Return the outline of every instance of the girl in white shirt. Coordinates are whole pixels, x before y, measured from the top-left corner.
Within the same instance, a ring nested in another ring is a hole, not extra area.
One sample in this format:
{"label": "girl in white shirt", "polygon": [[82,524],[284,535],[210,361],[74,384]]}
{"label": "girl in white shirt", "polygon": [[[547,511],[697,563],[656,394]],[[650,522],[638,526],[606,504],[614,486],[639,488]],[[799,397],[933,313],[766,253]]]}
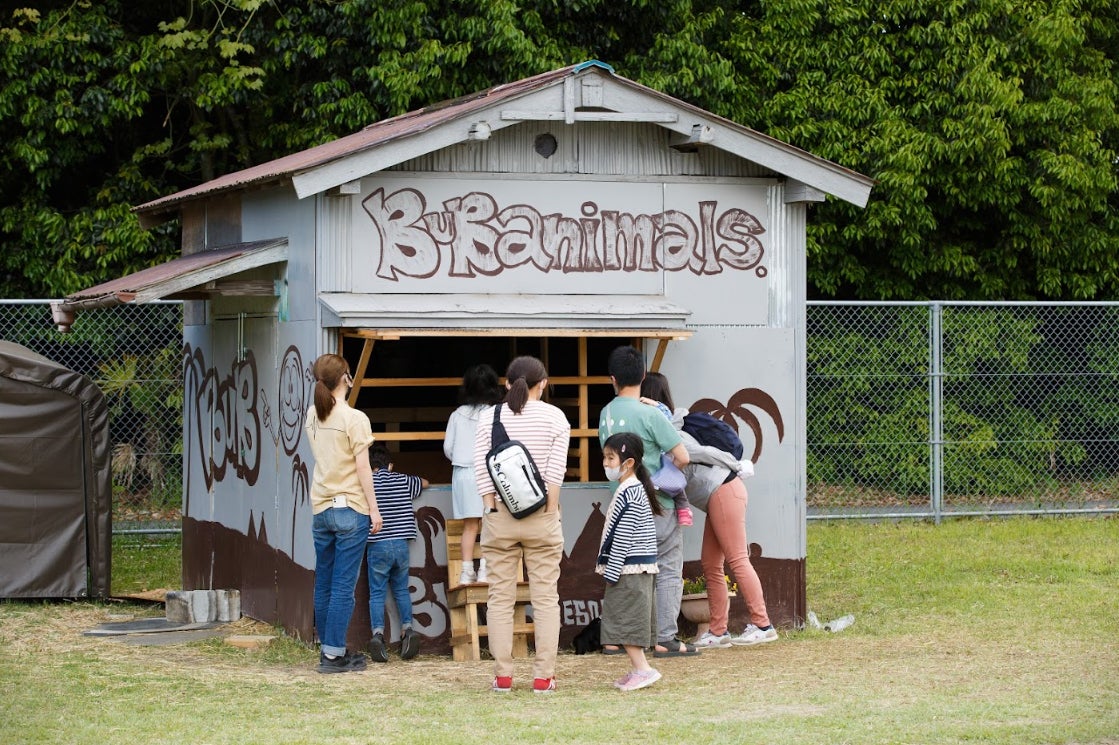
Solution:
{"label": "girl in white shirt", "polygon": [[501,401],[503,397],[499,379],[493,368],[485,364],[480,364],[467,369],[459,391],[460,405],[452,414],[448,422],[443,448],[446,456],[452,463],[452,483],[453,517],[464,521],[461,541],[463,566],[458,584],[484,583],[488,581],[485,559],[481,559],[478,569],[474,570],[474,546],[480,529],[483,503],[477,489],[474,466],[474,442],[479,416],[482,410]]}

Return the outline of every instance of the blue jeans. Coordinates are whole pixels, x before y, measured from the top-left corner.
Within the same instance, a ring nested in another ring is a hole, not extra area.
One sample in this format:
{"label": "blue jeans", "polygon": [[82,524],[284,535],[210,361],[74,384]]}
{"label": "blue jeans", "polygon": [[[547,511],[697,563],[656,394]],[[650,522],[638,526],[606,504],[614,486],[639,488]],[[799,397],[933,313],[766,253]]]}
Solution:
{"label": "blue jeans", "polygon": [[398,611],[402,628],[412,625],[412,608],[409,587],[410,551],[410,541],[402,539],[370,541],[366,549],[369,591],[369,609],[371,626],[374,633],[384,630],[386,588],[390,586]]}
{"label": "blue jeans", "polygon": [[313,516],[312,528],[316,554],[314,597],[315,626],[321,643],[321,652],[337,657],[346,653],[346,638],[355,603],[354,592],[370,527],[370,517],[349,508],[335,508],[331,507]]}

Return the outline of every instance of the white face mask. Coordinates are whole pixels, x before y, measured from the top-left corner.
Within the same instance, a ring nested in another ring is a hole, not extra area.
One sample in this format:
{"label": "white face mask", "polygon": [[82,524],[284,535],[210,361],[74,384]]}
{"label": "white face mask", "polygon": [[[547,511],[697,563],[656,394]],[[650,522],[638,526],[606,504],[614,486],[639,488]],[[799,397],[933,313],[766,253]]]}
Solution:
{"label": "white face mask", "polygon": [[604,468],[606,477],[610,481],[619,481],[620,479],[621,471],[620,467],[605,466]]}

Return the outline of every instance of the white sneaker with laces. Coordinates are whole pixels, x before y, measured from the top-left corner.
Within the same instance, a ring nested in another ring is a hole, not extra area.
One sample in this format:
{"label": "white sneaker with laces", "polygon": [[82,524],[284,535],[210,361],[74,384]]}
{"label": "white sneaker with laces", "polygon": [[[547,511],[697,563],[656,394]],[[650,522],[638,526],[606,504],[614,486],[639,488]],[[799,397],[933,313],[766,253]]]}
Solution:
{"label": "white sneaker with laces", "polygon": [[472,567],[464,565],[461,571],[459,579],[459,584],[462,585],[472,584],[477,582],[477,575]]}
{"label": "white sneaker with laces", "polygon": [[740,635],[731,638],[732,644],[738,646],[749,646],[762,643],[766,643],[778,640],[778,634],[775,628],[770,625],[770,629],[762,630],[753,624],[749,624]]}
{"label": "white sneaker with laces", "polygon": [[731,636],[727,632],[720,636],[716,636],[709,631],[705,631],[699,638],[692,642],[695,647],[703,649],[719,649],[730,648],[732,644]]}
{"label": "white sneaker with laces", "polygon": [[480,559],[476,577],[476,582],[483,584],[488,584],[488,575],[486,561],[484,558]]}

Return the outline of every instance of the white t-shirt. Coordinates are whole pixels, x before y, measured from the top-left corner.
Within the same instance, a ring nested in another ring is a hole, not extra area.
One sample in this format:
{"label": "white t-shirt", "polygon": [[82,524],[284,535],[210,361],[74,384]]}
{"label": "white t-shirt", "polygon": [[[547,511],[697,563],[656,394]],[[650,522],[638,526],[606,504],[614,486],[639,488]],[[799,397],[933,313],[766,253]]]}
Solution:
{"label": "white t-shirt", "polygon": [[451,415],[449,419],[443,447],[445,455],[451,462],[453,466],[473,468],[474,464],[474,441],[480,413],[488,407],[480,405],[460,405]]}

